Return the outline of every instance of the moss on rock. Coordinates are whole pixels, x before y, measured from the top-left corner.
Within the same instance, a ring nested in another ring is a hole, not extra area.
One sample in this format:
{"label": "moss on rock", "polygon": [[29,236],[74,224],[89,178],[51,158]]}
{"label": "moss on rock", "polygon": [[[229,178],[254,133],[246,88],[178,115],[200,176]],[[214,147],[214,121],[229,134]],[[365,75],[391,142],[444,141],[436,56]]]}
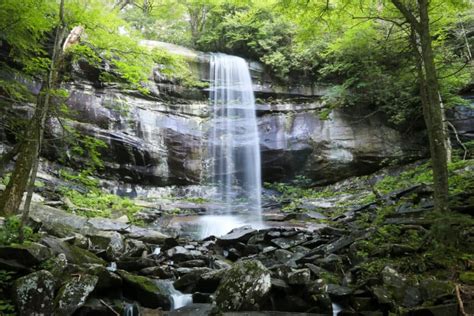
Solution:
{"label": "moss on rock", "polygon": [[138,301],[142,306],[150,308],[156,308],[161,307],[164,309],[169,309],[171,306],[170,300],[158,285],[151,279],[146,277],[135,275],[123,270],[118,270],[117,273],[122,277],[124,285],[124,294],[125,296]]}

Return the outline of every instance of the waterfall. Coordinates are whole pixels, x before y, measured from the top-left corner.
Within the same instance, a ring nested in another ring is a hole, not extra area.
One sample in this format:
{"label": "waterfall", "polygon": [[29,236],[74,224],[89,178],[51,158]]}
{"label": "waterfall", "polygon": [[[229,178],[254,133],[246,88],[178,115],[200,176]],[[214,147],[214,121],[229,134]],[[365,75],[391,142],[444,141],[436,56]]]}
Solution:
{"label": "waterfall", "polygon": [[215,54],[211,55],[210,72],[211,81],[210,92],[210,100],[212,108],[212,125],[209,136],[210,168],[210,179],[217,192],[217,200],[223,201],[223,206],[216,213],[229,215],[232,211],[246,211],[259,220],[261,216],[261,180],[259,140],[256,116],[255,102],[249,69],[246,61],[239,57],[222,54]]}

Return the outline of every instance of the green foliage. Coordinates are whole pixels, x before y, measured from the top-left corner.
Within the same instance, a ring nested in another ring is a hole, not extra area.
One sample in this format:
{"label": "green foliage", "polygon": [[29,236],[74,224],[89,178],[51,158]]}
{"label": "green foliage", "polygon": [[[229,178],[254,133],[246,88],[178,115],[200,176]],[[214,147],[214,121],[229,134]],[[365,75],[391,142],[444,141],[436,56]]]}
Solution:
{"label": "green foliage", "polygon": [[87,193],[81,193],[75,190],[63,187],[61,190],[63,196],[71,201],[74,206],[73,208],[69,208],[68,210],[82,216],[89,217],[102,217],[109,218],[113,215],[127,215],[129,219],[132,223],[139,223],[134,219],[133,215],[141,209],[141,207],[137,206],[132,200],[118,196],[114,194],[108,194],[97,188],[89,190]]}
{"label": "green foliage", "polygon": [[144,38],[152,40],[160,40],[166,42],[187,46],[191,45],[191,35],[189,31],[189,22],[184,19],[187,10],[183,4],[176,1],[166,0],[153,0],[148,2],[152,4],[150,10],[144,10],[144,8],[134,5],[128,7],[121,12],[121,15],[125,21],[129,22],[132,27],[141,33]]}
{"label": "green foliage", "polygon": [[464,272],[462,273],[461,273],[459,278],[463,283],[471,285],[474,285],[474,272]]}
{"label": "green foliage", "polygon": [[294,23],[283,15],[275,11],[271,3],[265,4],[235,4],[223,3],[215,8],[208,13],[207,26],[197,41],[197,48],[206,51],[221,51],[259,60],[269,68],[279,79],[286,80],[290,74],[310,74],[318,61],[314,52],[306,47],[300,46],[292,41],[296,30]]}
{"label": "green foliage", "polygon": [[[19,237],[21,222],[21,218],[14,216],[12,216],[5,219],[5,223],[0,229],[0,245],[8,245],[14,243],[19,243]],[[28,226],[24,226],[23,229],[24,241],[28,242],[29,241],[34,241],[38,239],[38,235],[33,232],[32,228]]]}
{"label": "green foliage", "polygon": [[171,53],[163,49],[158,49],[156,48],[151,51],[152,58],[154,63],[160,65],[160,72],[168,78],[189,87],[204,87],[206,84],[203,82],[199,81],[190,69],[190,66],[184,57]]}
{"label": "green foliage", "polygon": [[83,163],[78,173],[72,172],[62,168],[59,173],[62,178],[69,181],[72,181],[90,188],[94,188],[98,186],[98,180],[93,177],[96,173],[98,171],[102,170],[104,166],[101,157],[102,151],[107,148],[107,144],[103,141],[94,137],[81,135],[78,131],[66,125],[66,129],[70,132],[69,136],[66,140],[70,147],[64,152],[65,156],[61,158],[61,163],[66,163],[68,158],[72,156],[74,160],[73,163],[79,161]]}
{"label": "green foliage", "polygon": [[[410,186],[418,184],[432,184],[433,180],[432,171],[428,162],[417,167],[401,173],[401,174],[394,176],[385,176],[382,180],[377,182],[373,188],[382,194],[386,194],[393,191],[410,187]],[[472,179],[474,172],[471,167],[474,166],[474,160],[461,160],[453,162],[448,165],[449,177],[449,190],[452,195],[458,194],[464,192],[467,187],[474,187]]]}

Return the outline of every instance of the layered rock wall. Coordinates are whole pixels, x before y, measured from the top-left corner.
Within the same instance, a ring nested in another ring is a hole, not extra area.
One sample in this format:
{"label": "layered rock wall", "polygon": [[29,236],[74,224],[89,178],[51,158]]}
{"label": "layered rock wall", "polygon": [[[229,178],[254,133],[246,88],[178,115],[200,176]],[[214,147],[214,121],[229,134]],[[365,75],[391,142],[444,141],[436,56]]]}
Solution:
{"label": "layered rock wall", "polygon": [[[206,88],[201,89],[186,87],[170,80],[161,75],[158,68],[154,70],[149,95],[143,95],[135,91],[124,90],[113,84],[104,85],[97,82],[97,73],[87,65],[79,63],[73,68],[73,81],[65,85],[70,94],[67,103],[75,118],[73,124],[80,132],[104,140],[109,147],[101,152],[105,163],[105,176],[130,183],[148,184],[156,186],[194,184],[205,181],[207,161],[207,132],[210,127],[210,110],[207,100],[208,92]],[[301,85],[285,86],[273,80],[258,63],[250,62],[255,94],[258,102],[258,121],[262,159],[262,173],[265,181],[288,180],[300,175],[321,183],[333,182],[350,176],[368,173],[389,162],[412,160],[426,155],[426,141],[422,132],[401,132],[389,126],[383,115],[358,107],[333,110],[327,119],[322,119],[326,110],[320,99],[326,93],[327,87]],[[208,55],[175,46],[157,42],[145,42],[149,46],[165,48],[186,57],[195,76],[202,81],[209,81]],[[45,151],[45,156],[52,160],[67,154],[60,142],[50,142]],[[50,120],[49,136],[57,137],[62,134],[61,124],[55,120]]]}

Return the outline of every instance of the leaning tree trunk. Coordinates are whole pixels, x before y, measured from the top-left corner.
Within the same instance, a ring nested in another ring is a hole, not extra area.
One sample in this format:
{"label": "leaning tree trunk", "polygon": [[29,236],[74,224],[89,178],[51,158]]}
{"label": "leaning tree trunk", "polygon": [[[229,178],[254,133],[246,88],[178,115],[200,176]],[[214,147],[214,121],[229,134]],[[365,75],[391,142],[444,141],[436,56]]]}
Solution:
{"label": "leaning tree trunk", "polygon": [[44,106],[43,102],[38,102],[35,111],[35,113],[31,121],[30,127],[25,137],[22,141],[16,163],[8,184],[0,199],[0,215],[8,216],[16,214],[20,205],[29,180],[31,170],[36,158],[38,134],[39,130],[36,122],[39,122],[39,117],[43,116]]}
{"label": "leaning tree trunk", "polygon": [[0,215],[9,216],[17,213],[23,198],[25,192],[29,186],[27,198],[25,205],[25,213],[28,213],[30,203],[38,166],[39,153],[41,149],[44,127],[49,111],[53,90],[59,85],[59,66],[62,58],[61,49],[61,45],[65,38],[64,13],[64,0],[61,0],[60,7],[60,22],[56,31],[51,65],[38,97],[35,110],[29,129],[26,133],[26,137],[22,141],[19,151],[17,160],[9,182],[5,190],[0,198]]}

